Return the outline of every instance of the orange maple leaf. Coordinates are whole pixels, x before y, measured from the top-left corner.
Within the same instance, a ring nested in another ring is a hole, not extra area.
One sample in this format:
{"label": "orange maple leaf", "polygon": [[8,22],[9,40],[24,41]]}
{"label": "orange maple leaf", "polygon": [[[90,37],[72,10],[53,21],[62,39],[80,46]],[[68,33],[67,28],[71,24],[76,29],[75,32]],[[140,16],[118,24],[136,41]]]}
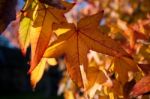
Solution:
{"label": "orange maple leaf", "polygon": [[138,66],[137,65],[133,60],[126,57],[122,57],[118,58],[116,57],[114,60],[114,65],[113,63],[114,67],[113,66],[114,70],[118,75],[117,77],[118,79],[121,83],[122,84],[124,85],[129,79],[129,73],[132,72],[132,73],[139,72]]}
{"label": "orange maple leaf", "polygon": [[[44,57],[48,58],[51,57],[57,57],[63,55],[65,56],[66,64],[69,74],[72,79],[79,87],[83,86],[83,84],[79,66],[82,65],[84,66],[85,73],[87,71],[88,63],[87,55],[89,52],[89,50],[92,50],[109,55],[118,57],[119,56],[129,56],[120,46],[119,44],[112,39],[100,33],[100,30],[98,29],[99,23],[103,15],[103,11],[100,12],[94,15],[86,17],[82,19],[78,22],[76,26],[74,24],[62,23],[64,24],[60,26],[54,24],[54,28],[56,29],[55,33],[58,34],[59,34],[58,39],[50,45],[47,49],[44,54]],[[64,33],[64,29],[68,29],[68,31]],[[62,32],[61,30],[62,28]]]}
{"label": "orange maple leaf", "polygon": [[59,9],[54,7],[48,6],[48,7],[43,4],[39,2],[37,4],[35,8],[35,11],[33,13],[33,22],[31,27],[30,28],[30,35],[31,51],[31,66],[29,72],[30,72],[37,66],[41,59],[43,55],[46,48],[47,48],[50,41],[50,40],[52,33],[52,24],[55,23],[60,24],[62,22],[66,22],[66,20],[64,16],[64,13],[70,10],[73,6],[74,5],[63,1],[62,2],[62,3],[65,7],[67,9]]}

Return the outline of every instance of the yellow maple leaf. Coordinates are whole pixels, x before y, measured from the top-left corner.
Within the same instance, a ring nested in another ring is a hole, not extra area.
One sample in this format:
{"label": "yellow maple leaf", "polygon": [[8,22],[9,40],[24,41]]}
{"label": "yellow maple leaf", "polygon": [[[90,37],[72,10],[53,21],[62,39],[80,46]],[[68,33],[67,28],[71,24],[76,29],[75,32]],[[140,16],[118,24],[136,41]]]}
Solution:
{"label": "yellow maple leaf", "polygon": [[37,83],[38,82],[39,82],[42,77],[42,76],[44,73],[45,68],[46,64],[46,59],[42,59],[42,60],[31,73],[30,78],[31,84],[34,89]]}
{"label": "yellow maple leaf", "polygon": [[28,46],[29,46],[30,42],[30,34],[33,21],[33,13],[34,11],[38,1],[36,0],[27,0],[24,6],[21,11],[21,14],[19,26],[19,33],[18,37],[20,45],[21,48],[23,53],[25,54]]}
{"label": "yellow maple leaf", "polygon": [[58,64],[57,63],[55,59],[53,58],[46,59],[48,58],[42,58],[40,62],[31,73],[31,74],[30,78],[32,87],[35,88],[37,83],[39,82],[43,75],[47,65],[51,65],[49,66],[54,65]]}
{"label": "yellow maple leaf", "polygon": [[19,32],[19,37],[18,35],[20,45],[23,53],[25,54],[28,46],[29,46],[30,42],[30,29],[32,21],[31,19],[25,17],[25,18],[22,19],[20,23]]}
{"label": "yellow maple leaf", "polygon": [[[69,74],[72,79],[79,87],[83,86],[82,79],[79,66],[81,65],[85,66],[84,67],[85,72],[87,72],[87,68],[88,64],[87,54],[89,53],[89,50],[93,50],[98,52],[113,56],[129,56],[120,46],[120,45],[110,38],[100,33],[99,28],[98,30],[99,22],[103,15],[103,11],[100,12],[94,15],[86,17],[80,20],[77,24],[77,26],[73,25],[75,24],[64,23],[61,26],[53,24],[55,25],[53,26],[55,29],[61,29],[68,28],[69,30],[65,33],[59,33],[57,34],[61,34],[56,41],[51,44],[47,49],[44,54],[44,57],[48,58],[49,57],[58,57],[62,55],[66,56],[65,57],[66,64]],[[60,30],[58,31],[61,32]]]}
{"label": "yellow maple leaf", "polygon": [[19,39],[21,47],[23,52],[26,53],[26,50],[30,43],[31,45],[31,51],[32,56],[31,61],[31,66],[29,72],[31,75],[31,82],[33,87],[35,87],[36,83],[40,80],[43,74],[46,67],[45,66],[46,62],[51,65],[56,65],[56,63],[57,63],[55,59],[49,59],[46,61],[45,59],[41,59],[44,52],[48,45],[49,44],[52,32],[52,24],[55,23],[59,24],[62,22],[66,22],[66,20],[63,14],[73,7],[73,4],[68,3],[63,1],[61,2],[64,6],[67,9],[59,9],[54,7],[48,6],[39,2],[38,0],[27,0],[25,5],[22,10],[22,12],[23,12],[20,20],[19,35]]}
{"label": "yellow maple leaf", "polygon": [[31,49],[31,66],[29,72],[31,72],[37,65],[40,61],[42,57],[44,52],[48,45],[51,37],[52,31],[52,24],[55,23],[60,24],[62,22],[66,22],[66,20],[64,16],[65,11],[66,12],[73,7],[73,4],[72,4],[62,1],[62,4],[67,8],[65,9],[59,9],[54,7],[48,6],[46,6],[46,5],[39,2],[37,2],[36,6],[33,12],[32,18],[30,19],[33,19],[32,24],[31,28],[30,26],[30,30],[29,32],[30,36],[29,39],[30,37]]}

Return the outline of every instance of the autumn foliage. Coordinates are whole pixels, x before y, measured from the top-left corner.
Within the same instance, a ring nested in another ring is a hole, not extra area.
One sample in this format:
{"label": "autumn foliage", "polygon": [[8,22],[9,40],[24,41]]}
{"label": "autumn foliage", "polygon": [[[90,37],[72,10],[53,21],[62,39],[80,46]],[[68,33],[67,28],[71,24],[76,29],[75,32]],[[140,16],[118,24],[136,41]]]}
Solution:
{"label": "autumn foliage", "polygon": [[55,2],[52,0],[26,0],[25,4],[20,13],[19,41],[23,53],[26,53],[28,47],[31,46],[31,58],[29,74],[31,75],[31,83],[34,89],[41,78],[44,72],[48,65],[52,66],[57,64],[57,62],[59,67],[61,62],[57,61],[63,56],[64,63],[66,67],[67,73],[64,73],[64,77],[59,85],[65,84],[69,81],[68,74],[71,79],[74,83],[69,84],[69,88],[64,88],[64,96],[67,95],[73,98],[77,97],[72,93],[76,93],[79,88],[84,90],[84,94],[83,97],[88,98],[86,97],[92,98],[96,96],[100,99],[129,99],[135,97],[141,96],[141,98],[146,99],[149,97],[146,93],[150,92],[150,75],[149,77],[150,69],[150,42],[149,44],[150,36],[150,18],[149,14],[150,10],[150,0],[85,0],[87,3],[87,8],[80,11],[72,14],[72,22],[68,22],[69,18],[67,17],[66,13],[72,13],[74,8],[78,5],[80,1],[74,0],[74,3],[70,3],[62,0]]}

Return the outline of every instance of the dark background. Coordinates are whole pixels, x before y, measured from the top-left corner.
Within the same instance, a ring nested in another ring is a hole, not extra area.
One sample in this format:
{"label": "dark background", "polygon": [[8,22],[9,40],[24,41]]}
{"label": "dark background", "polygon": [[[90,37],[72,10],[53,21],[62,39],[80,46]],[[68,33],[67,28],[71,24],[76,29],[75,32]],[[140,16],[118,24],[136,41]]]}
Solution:
{"label": "dark background", "polygon": [[0,40],[0,99],[40,99],[62,99],[62,96],[57,96],[58,83],[59,83],[61,76],[61,72],[58,71],[57,66],[55,67],[51,67],[47,73],[46,71],[42,79],[38,84],[34,91],[33,91],[31,86],[30,83],[30,76],[31,75],[27,74],[29,67],[28,63],[30,59],[30,47],[28,50],[27,55],[24,55],[22,54],[20,49],[14,47],[10,47],[9,45],[9,41],[3,37],[1,35]]}

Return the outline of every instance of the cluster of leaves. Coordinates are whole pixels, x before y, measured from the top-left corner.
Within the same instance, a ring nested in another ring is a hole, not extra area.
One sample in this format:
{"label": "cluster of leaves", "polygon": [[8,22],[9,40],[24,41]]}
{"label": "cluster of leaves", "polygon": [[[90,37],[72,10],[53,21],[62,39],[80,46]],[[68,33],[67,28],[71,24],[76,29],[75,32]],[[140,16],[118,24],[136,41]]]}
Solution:
{"label": "cluster of leaves", "polygon": [[[138,66],[137,63],[140,61],[145,61],[145,59],[140,59],[138,58],[140,54],[135,54],[135,49],[137,49],[136,42],[139,35],[149,36],[148,30],[149,28],[149,20],[148,18],[137,23],[129,22],[131,19],[124,20],[119,17],[119,14],[123,16],[126,13],[116,13],[122,10],[116,4],[117,7],[108,5],[112,3],[111,1],[107,0],[105,2],[101,3],[104,0],[98,0],[101,6],[104,7],[104,11],[99,8],[96,13],[91,15],[87,15],[79,20],[78,22],[68,23],[64,15],[67,12],[72,9],[75,4],[73,4],[63,1],[51,2],[48,0],[26,0],[25,6],[23,7],[21,16],[20,20],[19,37],[20,44],[22,49],[23,53],[26,53],[26,50],[29,45],[31,46],[31,66],[29,72],[31,75],[31,82],[34,88],[37,83],[41,78],[48,62],[51,65],[55,65],[57,61],[53,58],[58,58],[64,55],[65,64],[69,75],[74,83],[80,88],[84,88],[85,93],[91,98],[97,94],[100,98],[109,99],[107,98],[114,99],[122,98],[127,99],[131,96],[128,95],[137,96],[149,92],[150,87],[146,87],[145,84],[143,86],[143,81],[146,79],[144,83],[149,84],[149,76],[144,78],[140,82],[136,84],[132,90],[133,85],[144,75],[149,74],[149,70],[145,69],[143,65]],[[104,26],[100,26],[99,22],[103,19],[107,20],[106,21]],[[145,51],[141,51],[141,55],[149,53],[150,52]],[[149,56],[145,55],[146,59],[147,57],[146,63],[150,62],[149,61]],[[92,5],[96,0],[89,0]],[[149,51],[149,45],[145,48]],[[124,36],[126,40],[121,41]],[[115,12],[114,16],[110,15]],[[127,3],[122,1],[124,5]],[[119,3],[117,2],[113,1],[113,3]],[[125,48],[128,52],[128,53],[124,50]],[[125,42],[129,41],[129,43]],[[105,30],[110,29],[107,31]],[[143,89],[140,88],[143,87]]]}

